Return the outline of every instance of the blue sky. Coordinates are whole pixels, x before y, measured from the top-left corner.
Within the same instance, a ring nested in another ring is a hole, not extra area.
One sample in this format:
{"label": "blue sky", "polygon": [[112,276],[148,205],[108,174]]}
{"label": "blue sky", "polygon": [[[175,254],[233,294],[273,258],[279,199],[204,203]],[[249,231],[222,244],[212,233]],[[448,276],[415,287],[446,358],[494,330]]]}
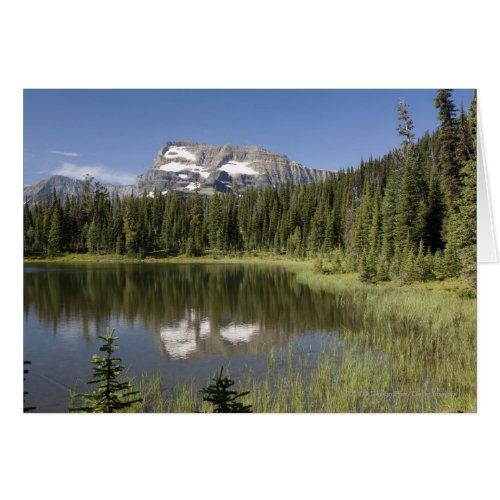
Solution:
{"label": "blue sky", "polygon": [[[24,90],[24,185],[29,185],[57,173],[79,178],[89,173],[102,182],[121,184],[133,183],[136,176],[151,167],[157,152],[167,140],[188,140],[219,145],[229,143],[241,146],[257,145],[274,152],[284,153],[290,158],[310,167],[336,170],[358,165],[361,159],[385,154],[401,142],[396,133],[396,105],[402,97],[407,101],[415,126],[416,137],[438,126],[437,111],[433,105],[434,90],[163,90],[90,90]],[[468,108],[472,94],[472,90],[454,90],[454,97],[457,108]]]}

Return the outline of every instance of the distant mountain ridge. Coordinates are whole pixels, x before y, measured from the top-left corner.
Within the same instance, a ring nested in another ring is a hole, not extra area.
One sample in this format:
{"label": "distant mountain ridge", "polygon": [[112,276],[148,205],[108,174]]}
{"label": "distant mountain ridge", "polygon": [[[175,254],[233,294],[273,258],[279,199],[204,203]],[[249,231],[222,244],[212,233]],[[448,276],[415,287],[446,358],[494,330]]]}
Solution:
{"label": "distant mountain ridge", "polygon": [[[54,175],[31,186],[24,187],[24,202],[31,204],[46,200],[51,200],[54,189],[61,200],[73,196],[79,197],[83,195],[85,182],[83,180],[75,179],[66,176],[58,175]],[[123,185],[101,184],[102,186],[106,187],[111,196],[116,195],[121,197],[135,193],[137,188],[133,185]],[[89,192],[92,193],[95,187],[91,184],[89,187]]]}
{"label": "distant mountain ridge", "polygon": [[[169,142],[159,150],[151,169],[138,176],[134,185],[120,186],[104,184],[112,196],[138,195],[145,191],[150,195],[156,190],[164,194],[170,191],[177,191],[188,193],[198,190],[201,194],[212,194],[214,190],[221,192],[230,190],[235,183],[239,192],[254,186],[278,185],[287,182],[296,184],[323,181],[335,175],[334,171],[324,170],[306,167],[282,154],[271,152],[257,146],[241,147],[229,144],[218,146],[187,141]],[[50,198],[55,188],[61,200],[69,196],[79,196],[83,195],[84,181],[57,175],[24,188],[24,201],[31,204]]]}

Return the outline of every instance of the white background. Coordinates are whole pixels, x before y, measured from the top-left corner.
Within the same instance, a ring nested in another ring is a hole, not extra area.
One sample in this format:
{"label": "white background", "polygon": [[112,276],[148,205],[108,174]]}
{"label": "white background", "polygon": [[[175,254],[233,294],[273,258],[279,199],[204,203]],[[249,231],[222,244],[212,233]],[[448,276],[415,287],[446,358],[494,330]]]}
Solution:
{"label": "white background", "polygon": [[[313,1],[185,1],[42,1],[4,2],[0,16],[1,84],[0,102],[2,190],[1,194],[2,314],[10,319],[2,323],[0,489],[3,498],[70,499],[111,498],[298,498],[443,499],[498,498],[499,486],[493,472],[498,469],[500,353],[498,323],[499,266],[479,266],[478,415],[124,415],[22,415],[20,364],[22,357],[22,109],[22,88],[279,87],[379,88],[478,88],[494,217],[499,220],[499,93],[498,60],[499,28],[493,1],[353,1],[341,3]],[[168,61],[174,59],[176,70],[170,73]]]}

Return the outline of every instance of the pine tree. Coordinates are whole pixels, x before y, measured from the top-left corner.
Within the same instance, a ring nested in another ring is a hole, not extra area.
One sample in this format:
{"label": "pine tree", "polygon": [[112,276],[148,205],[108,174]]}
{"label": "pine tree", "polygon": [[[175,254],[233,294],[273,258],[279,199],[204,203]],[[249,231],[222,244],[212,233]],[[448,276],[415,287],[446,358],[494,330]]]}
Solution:
{"label": "pine tree", "polygon": [[318,206],[311,220],[310,230],[309,234],[308,243],[309,248],[315,255],[322,250],[325,237],[325,215],[323,206]]}
{"label": "pine tree", "polygon": [[372,197],[370,191],[369,181],[365,181],[363,193],[361,197],[360,203],[356,213],[353,229],[352,238],[352,249],[354,254],[360,259],[363,254],[368,253],[369,247],[369,236],[372,219],[372,215],[371,211],[372,207]]}
{"label": "pine tree", "polygon": [[124,238],[122,233],[119,233],[116,238],[116,242],[114,250],[116,254],[121,255],[124,251],[125,246],[124,242]]}
{"label": "pine tree", "polygon": [[398,112],[398,125],[397,130],[399,135],[403,138],[403,142],[402,146],[405,152],[412,142],[414,137],[414,135],[412,131],[414,126],[411,117],[409,113],[408,107],[405,101],[401,100],[398,104],[397,108]]}
{"label": "pine tree", "polygon": [[425,255],[424,262],[424,267],[426,270],[428,274],[428,279],[431,280],[437,279],[436,265],[436,261],[435,257],[436,256],[431,253],[430,247],[429,247]]}
{"label": "pine tree", "polygon": [[138,251],[137,209],[135,197],[131,197],[124,200],[123,228],[123,232],[125,237],[125,250],[129,253],[134,253]]}
{"label": "pine tree", "polygon": [[334,273],[342,273],[344,270],[344,266],[343,264],[344,260],[344,256],[341,249],[340,248],[335,248],[331,257],[331,272]]}
{"label": "pine tree", "polygon": [[239,392],[229,389],[236,383],[227,376],[223,376],[223,368],[222,366],[220,372],[217,373],[216,377],[212,379],[214,383],[203,389],[201,391],[203,395],[203,400],[212,404],[214,408],[213,413],[251,413],[251,405],[246,405],[236,400],[245,396],[250,392],[237,393]]}
{"label": "pine tree", "polygon": [[477,260],[477,233],[476,220],[477,204],[476,193],[477,165],[475,160],[469,160],[465,165],[463,172],[463,176],[462,187],[458,206],[459,212],[455,229],[457,242],[460,254],[460,260],[462,273],[466,278],[471,286],[476,286],[477,274],[477,268],[476,264]]}
{"label": "pine tree", "polygon": [[415,260],[415,264],[417,279],[419,281],[425,281],[429,279],[430,275],[430,268],[428,268],[428,261],[425,254],[423,240],[421,240],[419,246],[418,252]]}
{"label": "pine tree", "polygon": [[138,391],[133,391],[131,383],[127,381],[120,381],[119,377],[124,368],[120,358],[113,357],[113,352],[119,347],[114,343],[119,338],[114,336],[114,330],[108,330],[107,334],[98,338],[103,339],[103,344],[99,350],[105,353],[105,356],[94,355],[92,359],[94,378],[87,384],[99,384],[96,390],[87,394],[77,394],[76,397],[82,399],[86,405],[72,408],[68,408],[70,412],[99,413],[114,413],[131,407],[137,403],[142,402],[142,398],[130,399],[137,395]]}
{"label": "pine tree", "polygon": [[445,208],[444,206],[440,182],[438,175],[432,170],[430,181],[426,218],[426,242],[433,252],[439,249],[443,249],[444,245],[442,237],[444,213]]}
{"label": "pine tree", "polygon": [[424,198],[421,198],[419,202],[416,216],[414,224],[413,238],[415,242],[420,240],[424,240],[427,243],[429,239],[427,227],[428,217],[428,206]]}
{"label": "pine tree", "polygon": [[57,202],[53,206],[51,211],[50,222],[50,227],[47,240],[48,244],[48,255],[55,255],[61,252],[62,246],[62,216],[60,208]]}
{"label": "pine tree", "polygon": [[62,247],[67,250],[74,250],[73,240],[74,236],[77,231],[76,222],[72,216],[71,209],[72,211],[72,203],[74,201],[70,198],[66,198],[62,211]]}
{"label": "pine tree", "polygon": [[455,245],[453,241],[448,241],[445,248],[442,263],[443,274],[445,278],[454,278],[458,276],[461,270],[460,261],[456,249]]}
{"label": "pine tree", "polygon": [[433,256],[433,268],[432,266],[434,277],[438,280],[443,280],[447,277],[444,265],[443,251],[438,249]]}
{"label": "pine tree", "polygon": [[380,200],[380,196],[378,186],[376,186],[372,204],[372,217],[368,243],[369,259],[375,264],[376,261],[380,253],[381,241],[381,223]]}
{"label": "pine tree", "polygon": [[89,253],[97,253],[98,249],[98,234],[97,227],[95,219],[94,220],[93,218],[87,231],[87,249]]}
{"label": "pine tree", "polygon": [[414,282],[419,279],[419,275],[418,270],[416,264],[416,257],[414,252],[413,247],[409,242],[407,242],[406,253],[400,272],[400,280],[402,284],[409,284]]}
{"label": "pine tree", "polygon": [[186,256],[191,257],[196,256],[198,255],[198,251],[194,244],[193,238],[190,235],[186,241],[185,250],[185,252]]}
{"label": "pine tree", "polygon": [[458,193],[460,182],[460,166],[457,157],[457,145],[458,139],[456,121],[456,109],[452,99],[452,93],[450,89],[439,90],[434,100],[435,107],[439,109],[438,116],[440,121],[439,138],[440,147],[439,156],[439,162],[442,170],[443,180],[443,185],[446,190],[449,207],[452,208],[454,200]]}
{"label": "pine tree", "polygon": [[462,105],[461,111],[457,123],[457,160],[462,167],[467,161],[475,160],[475,136],[470,124],[470,119],[465,112]]}
{"label": "pine tree", "polygon": [[473,151],[471,151],[471,157],[476,160],[477,150],[477,90],[474,90],[472,99],[470,104],[469,111],[469,119],[470,135],[472,139],[472,143]]}
{"label": "pine tree", "polygon": [[222,250],[223,221],[222,206],[218,193],[214,190],[209,203],[208,226],[208,236],[210,248],[218,251]]}
{"label": "pine tree", "polygon": [[301,255],[301,232],[300,227],[296,226],[294,231],[292,235],[289,236],[287,245],[287,249],[288,253],[298,257]]}
{"label": "pine tree", "polygon": [[369,254],[367,257],[366,253],[363,253],[360,259],[359,269],[360,273],[360,277],[359,278],[361,282],[370,283],[374,283],[378,280],[376,279],[377,275],[377,270],[375,261]]}
{"label": "pine tree", "polygon": [[396,173],[391,171],[382,201],[382,220],[381,227],[382,247],[381,251],[382,255],[382,260],[386,262],[390,261],[394,255],[395,240],[395,236],[397,224],[397,202],[396,179]]}
{"label": "pine tree", "polygon": [[465,148],[466,152],[461,173],[461,189],[458,204],[458,214],[455,227],[455,238],[458,248],[462,274],[471,286],[475,288],[477,280],[477,186],[477,93],[475,90],[470,106],[468,119],[462,123],[464,140],[469,141]]}
{"label": "pine tree", "polygon": [[[422,221],[425,217],[422,213],[422,207],[425,211],[425,205],[423,205],[425,198],[425,187],[424,174],[422,170],[422,160],[418,151],[414,146],[411,146],[407,154],[406,162],[398,201],[396,227],[395,231],[397,240],[401,245],[407,240],[416,245],[422,237],[421,231],[422,225]],[[420,221],[420,228],[416,223]]]}
{"label": "pine tree", "polygon": [[34,234],[35,232],[33,222],[33,217],[28,205],[25,203],[23,207],[23,247],[25,255],[29,254],[33,252],[34,242]]}
{"label": "pine tree", "polygon": [[197,188],[191,202],[189,225],[189,246],[187,243],[185,251],[187,255],[195,256],[200,255],[204,248],[203,237],[203,209],[202,200]]}

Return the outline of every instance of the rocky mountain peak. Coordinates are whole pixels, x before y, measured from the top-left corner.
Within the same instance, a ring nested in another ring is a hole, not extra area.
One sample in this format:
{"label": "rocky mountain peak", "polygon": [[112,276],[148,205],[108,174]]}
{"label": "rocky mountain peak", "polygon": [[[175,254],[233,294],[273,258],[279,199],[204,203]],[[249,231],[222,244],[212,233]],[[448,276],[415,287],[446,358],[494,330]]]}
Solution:
{"label": "rocky mountain peak", "polygon": [[[222,192],[232,189],[235,182],[240,192],[249,188],[291,182],[295,184],[323,181],[336,174],[332,171],[308,168],[290,159],[285,155],[268,151],[258,146],[246,146],[242,147],[231,144],[227,144],[219,146],[199,143],[191,141],[168,141],[159,151],[151,168],[143,174],[138,176],[134,186],[106,186],[110,192],[119,196],[134,194],[175,191],[189,193],[197,190],[202,194],[211,195],[214,190]],[[79,195],[82,190],[82,181],[52,177],[33,186],[25,188],[25,199],[32,203],[44,198],[55,187],[61,198],[71,195]]]}

